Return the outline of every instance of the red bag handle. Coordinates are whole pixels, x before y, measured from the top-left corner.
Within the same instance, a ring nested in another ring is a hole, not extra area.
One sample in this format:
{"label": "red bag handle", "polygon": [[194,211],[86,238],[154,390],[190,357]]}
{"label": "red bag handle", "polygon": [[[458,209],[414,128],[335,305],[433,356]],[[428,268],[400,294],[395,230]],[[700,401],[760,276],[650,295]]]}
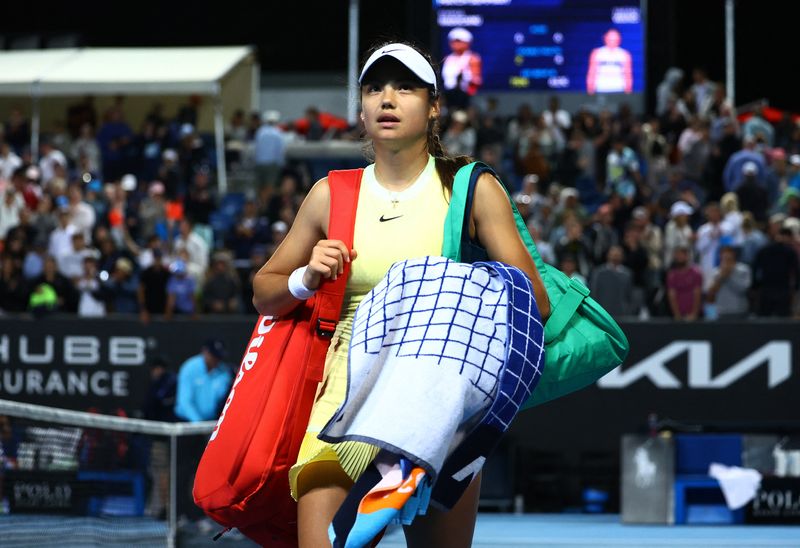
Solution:
{"label": "red bag handle", "polygon": [[[328,177],[330,192],[330,207],[328,231],[328,238],[341,240],[349,249],[353,249],[355,221],[361,180],[363,169],[330,171]],[[315,331],[315,340],[327,343],[333,335],[339,319],[347,282],[350,272],[350,263],[346,262],[343,268],[343,274],[336,279],[323,281],[316,295],[315,314],[312,318],[312,326]],[[313,344],[311,350],[308,373],[310,378],[321,380],[324,368],[324,359],[328,344]]]}

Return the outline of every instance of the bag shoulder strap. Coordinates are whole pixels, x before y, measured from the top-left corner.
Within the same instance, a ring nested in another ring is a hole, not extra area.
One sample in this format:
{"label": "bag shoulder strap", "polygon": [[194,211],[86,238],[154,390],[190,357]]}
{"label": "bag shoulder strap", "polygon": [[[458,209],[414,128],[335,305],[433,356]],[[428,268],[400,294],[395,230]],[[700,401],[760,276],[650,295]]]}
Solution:
{"label": "bag shoulder strap", "polygon": [[[328,175],[328,183],[330,191],[330,208],[328,230],[328,238],[341,240],[351,250],[353,246],[355,222],[361,180],[363,169],[330,171]],[[317,333],[322,336],[328,337],[332,336],[339,318],[347,281],[349,275],[350,263],[345,263],[343,275],[334,280],[327,280],[322,283],[317,294],[319,300],[317,324]]]}
{"label": "bag shoulder strap", "polygon": [[445,220],[445,225],[442,255],[456,262],[461,262],[461,252],[462,232],[464,228],[464,224],[470,217],[465,213],[471,209],[471,201],[468,205],[469,184],[472,167],[478,162],[474,162],[459,169],[456,174],[453,183],[453,187],[449,205]]}
{"label": "bag shoulder strap", "polygon": [[328,175],[328,183],[330,190],[330,205],[328,238],[342,240],[346,245],[353,246],[355,218],[362,175],[364,170],[358,169],[330,171]]}
{"label": "bag shoulder strap", "polygon": [[[487,172],[500,181],[499,177],[491,167],[482,162],[472,162],[459,169],[454,179],[451,200],[445,221],[445,233],[442,255],[458,262],[461,258],[460,251],[462,237],[462,232],[468,224],[475,188],[478,178],[482,173]],[[544,277],[545,264],[538,252],[524,220],[520,214],[506,187],[501,183],[510,203],[515,220],[517,230],[539,271]]]}

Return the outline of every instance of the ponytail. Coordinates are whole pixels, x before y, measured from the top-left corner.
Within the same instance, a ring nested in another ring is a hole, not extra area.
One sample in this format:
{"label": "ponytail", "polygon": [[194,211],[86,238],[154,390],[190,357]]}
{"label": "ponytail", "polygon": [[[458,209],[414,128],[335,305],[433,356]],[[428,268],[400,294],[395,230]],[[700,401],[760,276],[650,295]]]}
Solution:
{"label": "ponytail", "polygon": [[441,142],[439,134],[440,130],[438,118],[432,118],[429,123],[427,137],[427,144],[428,152],[434,157],[436,169],[444,189],[447,190],[448,197],[452,195],[454,179],[457,172],[460,168],[474,161],[472,158],[466,155],[454,156],[449,156]]}

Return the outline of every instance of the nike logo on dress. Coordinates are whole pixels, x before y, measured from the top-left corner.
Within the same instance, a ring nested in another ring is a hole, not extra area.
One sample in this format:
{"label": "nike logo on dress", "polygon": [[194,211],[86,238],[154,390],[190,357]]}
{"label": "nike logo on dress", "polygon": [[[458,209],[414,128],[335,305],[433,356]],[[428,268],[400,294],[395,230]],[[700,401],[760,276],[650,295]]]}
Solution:
{"label": "nike logo on dress", "polygon": [[390,221],[401,217],[404,215],[393,216],[395,217],[384,218],[384,216],[382,214],[381,217],[379,219],[380,222],[385,222]]}

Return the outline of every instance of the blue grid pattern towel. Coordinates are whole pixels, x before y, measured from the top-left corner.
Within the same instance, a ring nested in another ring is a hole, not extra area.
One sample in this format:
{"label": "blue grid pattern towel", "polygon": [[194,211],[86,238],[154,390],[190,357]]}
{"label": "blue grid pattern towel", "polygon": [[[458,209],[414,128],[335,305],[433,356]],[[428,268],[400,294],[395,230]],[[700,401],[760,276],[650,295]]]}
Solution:
{"label": "blue grid pattern towel", "polygon": [[[489,429],[500,437],[536,385],[544,365],[543,328],[529,279],[519,269],[497,262],[462,264],[440,257],[425,257],[395,263],[381,282],[364,299],[355,314],[348,366],[348,385],[345,401],[318,437],[328,442],[365,441],[404,456],[425,469],[434,483],[448,456],[480,430]],[[458,479],[473,475],[460,473]],[[479,455],[488,452],[477,448]]]}

